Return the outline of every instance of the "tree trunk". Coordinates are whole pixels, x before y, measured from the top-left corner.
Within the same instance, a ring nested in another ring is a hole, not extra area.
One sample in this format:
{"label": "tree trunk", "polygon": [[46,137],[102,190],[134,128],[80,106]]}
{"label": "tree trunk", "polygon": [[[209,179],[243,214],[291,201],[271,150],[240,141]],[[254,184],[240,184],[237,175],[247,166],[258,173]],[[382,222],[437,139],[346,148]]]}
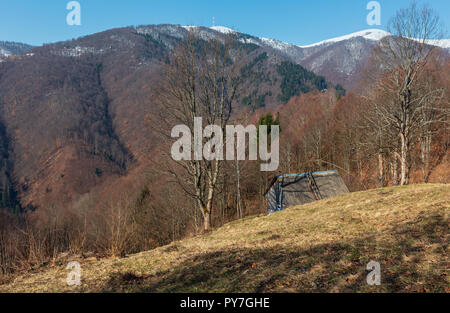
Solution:
{"label": "tree trunk", "polygon": [[431,146],[431,137],[430,135],[426,135],[422,138],[421,143],[421,151],[422,171],[422,180],[425,184],[428,180],[427,170],[429,167],[429,158]]}
{"label": "tree trunk", "polygon": [[236,167],[237,185],[237,205],[236,203],[237,209],[237,218],[239,219],[243,217],[242,206],[242,202],[240,190],[240,174],[239,159],[238,161],[236,157]]}
{"label": "tree trunk", "polygon": [[214,169],[209,168],[209,172],[207,176],[209,177],[208,189],[207,190],[206,207],[204,211],[204,227],[205,231],[210,230],[211,228],[211,219],[213,208],[213,202],[215,194],[217,180],[219,172],[219,161],[216,159],[214,162]]}
{"label": "tree trunk", "polygon": [[398,153],[396,149],[395,149],[392,156],[392,162],[391,166],[392,174],[392,182],[393,186],[397,186],[399,184],[398,175],[398,161],[400,158]]}
{"label": "tree trunk", "polygon": [[408,185],[409,183],[409,167],[408,163],[409,145],[409,140],[405,134],[401,133],[400,135],[401,139],[401,152],[400,156],[401,170],[401,176],[400,185]]}
{"label": "tree trunk", "polygon": [[215,184],[214,183],[210,183],[208,190],[207,199],[204,217],[204,230],[207,231],[211,229],[211,220],[213,201],[214,196]]}
{"label": "tree trunk", "polygon": [[209,231],[211,228],[211,211],[207,211],[205,212],[204,213],[204,229],[205,231]]}
{"label": "tree trunk", "polygon": [[378,172],[379,186],[382,187],[384,186],[384,179],[383,160],[383,156],[381,152],[379,152],[378,155]]}

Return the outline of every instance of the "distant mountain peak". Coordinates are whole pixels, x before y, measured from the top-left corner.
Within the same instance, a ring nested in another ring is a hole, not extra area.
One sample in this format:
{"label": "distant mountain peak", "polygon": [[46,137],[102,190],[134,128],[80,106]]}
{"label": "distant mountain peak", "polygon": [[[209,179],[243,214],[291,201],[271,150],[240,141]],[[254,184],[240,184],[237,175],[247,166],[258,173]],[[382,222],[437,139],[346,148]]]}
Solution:
{"label": "distant mountain peak", "polygon": [[[310,45],[299,46],[297,47],[304,48],[311,48],[320,46],[328,44],[337,43],[343,41],[349,40],[360,37],[369,40],[374,41],[378,41],[384,38],[393,35],[386,31],[379,29],[368,29],[366,30],[359,31],[350,34],[329,39],[315,43]],[[435,46],[446,49],[450,49],[450,39],[443,39],[437,40],[431,39],[426,41],[427,44]]]}
{"label": "distant mountain peak", "polygon": [[367,29],[369,30],[365,30],[356,32],[346,35],[337,37],[322,41],[318,42],[314,44],[302,46],[298,46],[301,48],[307,48],[319,46],[330,43],[334,43],[359,37],[361,37],[370,40],[377,41],[383,39],[383,38],[392,35],[388,32],[380,29]]}

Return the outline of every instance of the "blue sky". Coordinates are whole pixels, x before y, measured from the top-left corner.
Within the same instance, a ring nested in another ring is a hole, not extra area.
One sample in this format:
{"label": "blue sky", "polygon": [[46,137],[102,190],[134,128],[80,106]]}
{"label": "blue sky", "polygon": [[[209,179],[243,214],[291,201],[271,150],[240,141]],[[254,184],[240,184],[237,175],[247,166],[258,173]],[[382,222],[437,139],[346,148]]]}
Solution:
{"label": "blue sky", "polygon": [[[378,0],[381,6],[381,26],[369,26],[366,22],[368,11],[366,7],[370,0],[231,0],[224,1],[214,0],[78,0],[81,6],[81,26],[68,26],[65,19],[69,11],[65,8],[69,0],[0,0],[0,40],[23,42],[36,45],[70,39],[117,27],[165,23],[187,25],[211,26],[214,15],[216,25],[226,26],[251,35],[273,38],[295,44],[305,45],[369,28],[385,29],[388,18],[398,9],[409,5],[411,0]],[[418,0],[419,3],[427,3],[438,11],[447,28],[450,27],[450,0]]]}

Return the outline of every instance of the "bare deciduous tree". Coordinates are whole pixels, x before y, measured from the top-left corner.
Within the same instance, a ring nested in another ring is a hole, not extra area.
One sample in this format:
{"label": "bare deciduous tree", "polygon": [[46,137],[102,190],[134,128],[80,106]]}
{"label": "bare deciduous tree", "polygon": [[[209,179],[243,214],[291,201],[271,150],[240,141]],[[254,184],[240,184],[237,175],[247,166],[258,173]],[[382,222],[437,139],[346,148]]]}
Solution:
{"label": "bare deciduous tree", "polygon": [[[203,122],[209,125],[217,125],[222,131],[222,135],[225,134],[226,125],[230,118],[234,100],[239,82],[239,76],[237,62],[239,56],[232,54],[238,50],[231,49],[234,41],[231,35],[215,39],[210,38],[205,40],[198,34],[191,31],[175,50],[171,59],[165,70],[165,74],[159,95],[159,103],[162,115],[159,117],[159,121],[167,125],[159,125],[160,133],[171,141],[170,131],[166,126],[186,125],[193,135],[195,118],[201,117]],[[195,199],[197,206],[203,217],[205,230],[209,230],[211,226],[211,219],[218,181],[222,168],[223,160],[218,159],[208,160],[201,156],[201,160],[191,155],[191,159],[171,162],[166,163],[169,172],[187,195]],[[191,146],[195,148],[199,143],[191,137]],[[168,159],[172,160],[171,156],[165,155]]]}
{"label": "bare deciduous tree", "polygon": [[[442,89],[430,85],[425,90],[420,78],[433,54],[434,47],[432,42],[443,37],[442,26],[438,16],[434,11],[426,6],[419,8],[415,2],[408,8],[399,10],[393,18],[389,21],[388,30],[392,35],[383,39],[375,52],[375,56],[384,72],[385,76],[376,83],[375,89],[378,96],[382,94],[383,101],[378,102],[374,109],[378,118],[395,130],[399,138],[400,184],[404,185],[409,183],[410,151],[413,141],[417,139],[424,125],[431,122],[424,120],[424,111],[426,116],[434,116],[429,113],[435,110],[433,103],[442,95]],[[381,98],[372,100],[377,101]]]}

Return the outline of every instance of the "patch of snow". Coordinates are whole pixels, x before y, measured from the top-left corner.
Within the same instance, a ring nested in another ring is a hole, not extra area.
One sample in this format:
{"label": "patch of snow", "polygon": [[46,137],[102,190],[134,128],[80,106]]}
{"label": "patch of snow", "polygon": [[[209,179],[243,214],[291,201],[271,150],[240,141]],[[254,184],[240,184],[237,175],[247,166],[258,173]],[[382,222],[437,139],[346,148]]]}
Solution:
{"label": "patch of snow", "polygon": [[439,40],[428,40],[427,43],[431,45],[437,46],[446,49],[450,49],[450,39],[443,39]]}
{"label": "patch of snow", "polygon": [[253,38],[240,38],[239,41],[245,44],[254,44],[260,46],[261,44],[261,42]]}
{"label": "patch of snow", "polygon": [[194,26],[188,25],[187,26],[183,26],[181,27],[189,31],[194,29],[198,28],[198,26]]}
{"label": "patch of snow", "polygon": [[292,45],[287,43],[272,39],[265,38],[261,37],[260,40],[267,45],[275,49],[279,50],[284,51],[292,47]]}
{"label": "patch of snow", "polygon": [[236,33],[236,31],[230,28],[229,28],[222,26],[212,26],[214,27],[210,27],[210,29],[226,34],[232,33]]}
{"label": "patch of snow", "polygon": [[0,56],[8,57],[12,55],[11,52],[2,48],[0,48]]}
{"label": "patch of snow", "polygon": [[367,29],[369,30],[365,30],[353,33],[347,35],[334,38],[318,42],[319,43],[311,44],[312,45],[298,46],[301,48],[307,48],[319,46],[329,43],[334,43],[359,37],[362,37],[366,39],[376,41],[380,40],[385,37],[391,35],[390,33],[383,30],[377,29]]}

